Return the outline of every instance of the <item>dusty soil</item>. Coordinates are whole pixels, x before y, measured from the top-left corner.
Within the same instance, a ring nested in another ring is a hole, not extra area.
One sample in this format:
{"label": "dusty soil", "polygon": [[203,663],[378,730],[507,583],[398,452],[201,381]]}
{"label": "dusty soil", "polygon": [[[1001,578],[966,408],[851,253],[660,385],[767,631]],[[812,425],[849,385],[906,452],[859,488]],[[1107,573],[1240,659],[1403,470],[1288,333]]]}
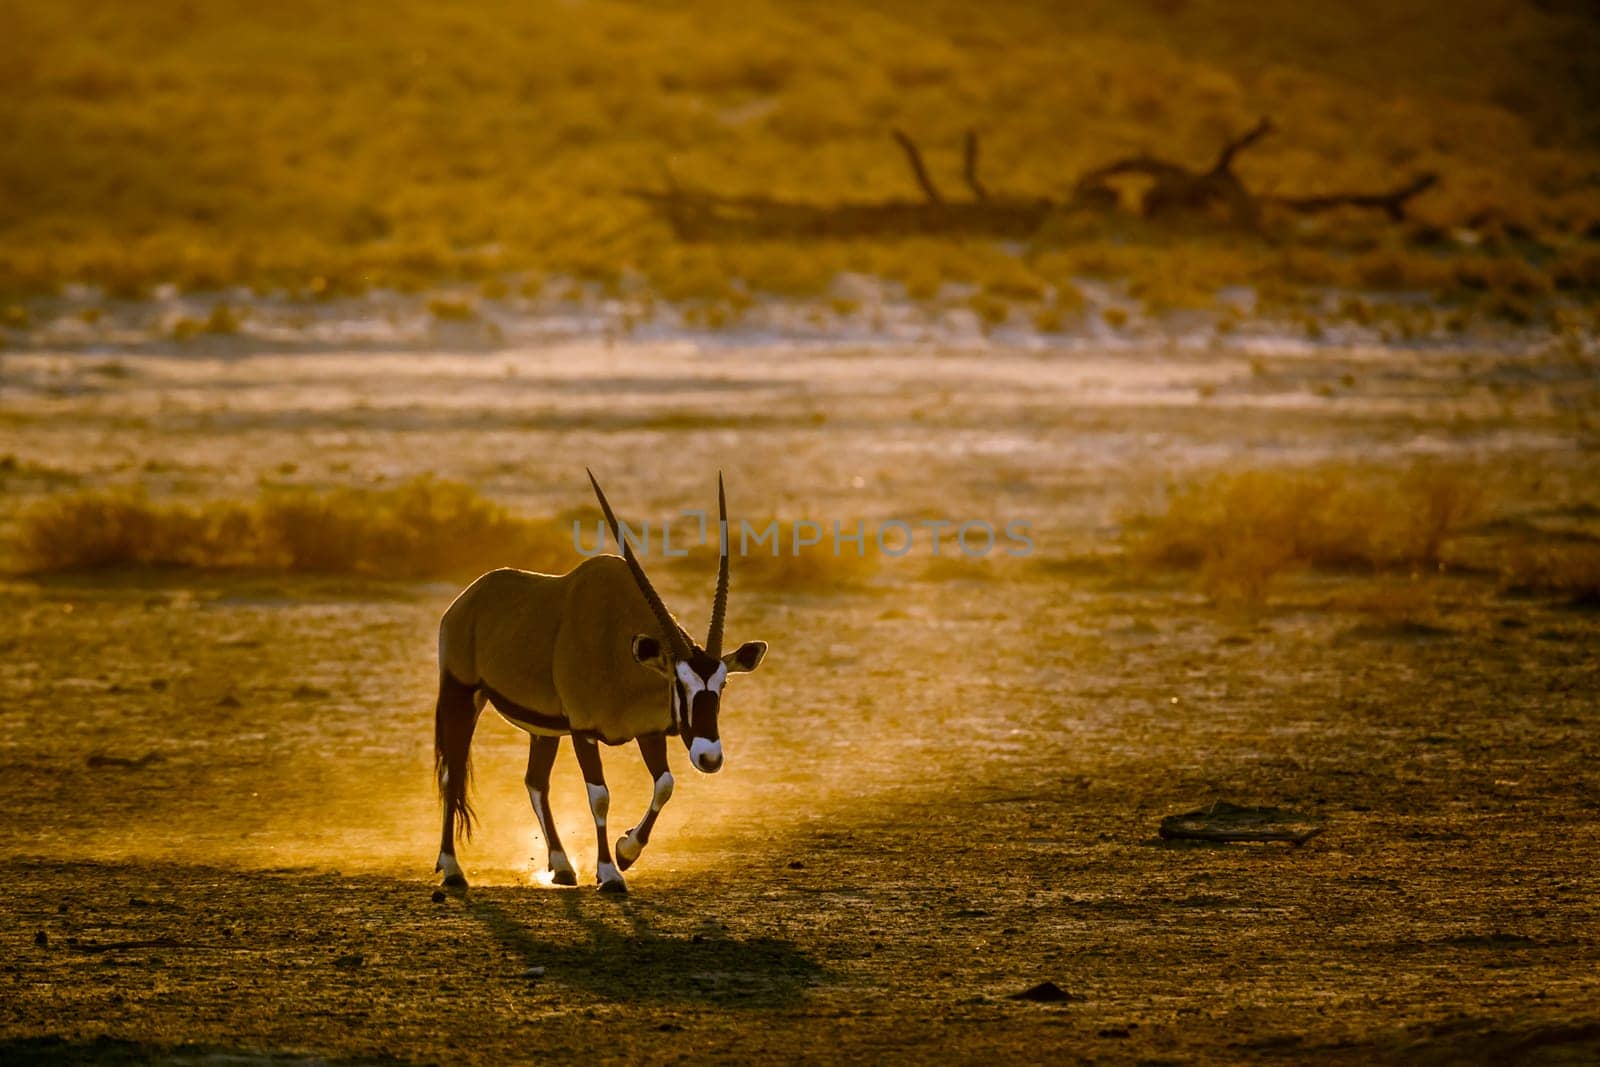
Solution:
{"label": "dusty soil", "polygon": [[[867,589],[756,592],[735,587],[728,636],[771,641],[768,664],[729,688],[724,773],[697,777],[675,751],[680,786],[622,899],[534,884],[527,857],[541,856],[520,778],[526,745],[508,725],[486,718],[474,757],[483,827],[461,854],[474,888],[434,898],[436,817],[429,774],[435,623],[454,585],[179,573],[12,579],[0,587],[0,850],[7,886],[0,940],[0,1060],[275,1062],[301,1057],[408,1063],[683,1060],[1578,1063],[1600,1057],[1600,615],[1557,599],[1506,595],[1490,575],[1299,576],[1254,608],[1209,605],[1186,576],[1144,574],[1111,560],[1121,518],[1154,500],[1167,480],[1222,467],[1345,459],[1384,465],[1421,454],[1471,458],[1501,482],[1499,523],[1593,522],[1597,461],[1562,414],[1573,376],[1538,350],[1310,350],[856,351],[626,347],[451,356],[7,356],[0,442],[9,464],[0,531],[27,501],[58,488],[137,481],[162,494],[241,494],[265,478],[335,485],[430,471],[467,480],[533,514],[586,506],[581,466],[595,463],[619,507],[659,515],[706,505],[720,464],[736,509],[763,516],[1028,518],[1041,545],[1034,560],[889,564]],[[1316,816],[1326,831],[1305,845],[1203,846],[1160,841],[1160,818],[1216,800],[1284,805]],[[572,854],[594,869],[582,787],[569,750],[557,764],[554,803]],[[616,824],[644,810],[649,782],[631,749],[607,752]],[[703,618],[711,579],[675,570],[662,580],[687,619]],[[1013,996],[1048,980],[1068,997],[1040,1003]]]}

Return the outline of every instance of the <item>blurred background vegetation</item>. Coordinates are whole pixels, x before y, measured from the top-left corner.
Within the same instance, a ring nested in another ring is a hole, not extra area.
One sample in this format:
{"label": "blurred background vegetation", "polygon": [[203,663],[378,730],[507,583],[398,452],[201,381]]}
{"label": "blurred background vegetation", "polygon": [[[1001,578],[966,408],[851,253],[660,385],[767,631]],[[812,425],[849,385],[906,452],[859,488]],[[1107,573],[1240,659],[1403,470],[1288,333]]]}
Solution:
{"label": "blurred background vegetation", "polygon": [[[1206,305],[1223,284],[1256,284],[1268,298],[1304,285],[1415,289],[1481,303],[1523,322],[1557,298],[1591,305],[1600,281],[1600,22],[1584,0],[1357,0],[1277,6],[1236,0],[1087,0],[1071,4],[887,0],[866,4],[472,0],[468,3],[148,0],[137,5],[2,0],[0,17],[0,291],[26,296],[82,281],[131,298],[165,282],[196,291],[242,285],[314,297],[469,281],[491,296],[573,281],[734,309],[756,295],[823,296],[842,270],[879,275],[926,299],[953,281],[1002,306],[1029,304],[1044,324],[1072,311],[1077,277],[1120,278],[1153,309]],[[1238,159],[1238,173],[1253,190],[1289,196],[1389,186],[1415,172],[1441,175],[1401,224],[1367,213],[1283,223],[1260,233],[1153,228],[1133,214],[1053,218],[1027,243],[947,238],[686,243],[626,189],[662,186],[667,168],[686,187],[820,202],[918,196],[889,132],[900,127],[918,139],[937,178],[958,190],[963,131],[980,131],[986,184],[1008,195],[1061,198],[1083,171],[1140,150],[1205,168],[1221,144],[1269,114],[1277,131]]]}

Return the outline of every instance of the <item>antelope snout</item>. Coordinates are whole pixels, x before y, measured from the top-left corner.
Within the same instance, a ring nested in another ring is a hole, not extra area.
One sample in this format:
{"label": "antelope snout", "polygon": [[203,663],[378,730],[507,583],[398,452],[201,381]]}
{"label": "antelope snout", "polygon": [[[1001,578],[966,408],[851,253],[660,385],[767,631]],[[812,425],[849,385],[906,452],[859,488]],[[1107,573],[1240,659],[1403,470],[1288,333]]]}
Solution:
{"label": "antelope snout", "polygon": [[691,762],[696,769],[704,773],[715,773],[722,767],[723,756],[719,740],[711,740],[704,738],[696,738],[691,742],[690,753]]}

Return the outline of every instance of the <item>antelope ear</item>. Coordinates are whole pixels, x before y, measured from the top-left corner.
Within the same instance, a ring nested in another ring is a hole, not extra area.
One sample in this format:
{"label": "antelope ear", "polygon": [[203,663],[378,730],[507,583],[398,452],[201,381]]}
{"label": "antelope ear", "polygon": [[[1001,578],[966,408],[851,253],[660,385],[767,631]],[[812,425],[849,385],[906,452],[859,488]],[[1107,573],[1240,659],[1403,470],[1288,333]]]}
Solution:
{"label": "antelope ear", "polygon": [[726,666],[729,673],[747,673],[755,670],[764,659],[768,646],[765,641],[752,641],[744,644],[732,652],[722,657],[722,661]]}
{"label": "antelope ear", "polygon": [[632,654],[636,661],[640,664],[662,672],[666,670],[661,642],[653,636],[638,634],[632,639]]}

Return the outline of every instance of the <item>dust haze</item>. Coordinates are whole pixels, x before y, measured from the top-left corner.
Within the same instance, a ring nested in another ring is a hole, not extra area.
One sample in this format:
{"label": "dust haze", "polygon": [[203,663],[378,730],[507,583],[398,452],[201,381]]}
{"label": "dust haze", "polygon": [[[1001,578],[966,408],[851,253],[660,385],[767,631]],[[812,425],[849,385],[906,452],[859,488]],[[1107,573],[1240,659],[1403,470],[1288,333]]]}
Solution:
{"label": "dust haze", "polygon": [[[1285,343],[1271,357],[1220,346],[1132,350],[1069,361],[1022,349],[732,350],[681,345],[444,355],[8,357],[7,454],[5,530],[23,533],[35,502],[114,489],[136,474],[148,500],[251,501],[263,485],[390,487],[422,474],[469,483],[522,516],[588,516],[582,466],[597,466],[625,517],[662,519],[708,504],[722,468],[736,518],[1027,520],[1033,555],[814,559],[805,567],[735,559],[728,639],[771,641],[768,663],[731,683],[722,717],[726,770],[703,777],[673,748],[678,789],[619,904],[593,893],[593,829],[570,746],[557,762],[551,801],[584,885],[561,891],[538,884],[544,856],[522,783],[525,737],[487,712],[473,751],[479,833],[459,850],[473,890],[433,902],[437,805],[430,776],[436,625],[459,580],[155,567],[12,578],[3,585],[3,851],[12,876],[4,1028],[26,1035],[48,1014],[153,1050],[182,1043],[416,1060],[513,1055],[531,1025],[554,1051],[591,1050],[590,1016],[604,1017],[614,1051],[653,1056],[679,1033],[724,1057],[778,1056],[821,1033],[852,1058],[954,1041],[971,1056],[1086,1042],[1148,1056],[1383,1058],[1423,1043],[1441,1058],[1567,1035],[1594,997],[1595,618],[1573,574],[1551,568],[1594,534],[1595,452],[1574,446],[1573,398],[1593,397],[1548,348],[1298,350]],[[1181,848],[1154,837],[1160,817],[1220,799],[1294,806],[1327,827],[1306,847]],[[1384,525],[1313,506],[1287,535],[1273,494],[1357,491],[1375,507],[1445,525],[1427,563],[1349,562],[1350,533]],[[692,630],[709,612],[715,564],[701,553],[653,567],[665,596]],[[628,745],[604,751],[615,826],[628,826],[648,805],[648,776]],[[1183,538],[1197,521],[1246,546],[1297,538],[1310,548],[1186,559]],[[1069,992],[1064,1008],[1007,999],[1044,979]],[[1441,483],[1473,507],[1433,514]],[[890,1047],[881,1032],[909,1017],[921,1028]],[[1266,483],[1216,480],[1274,470]]]}

